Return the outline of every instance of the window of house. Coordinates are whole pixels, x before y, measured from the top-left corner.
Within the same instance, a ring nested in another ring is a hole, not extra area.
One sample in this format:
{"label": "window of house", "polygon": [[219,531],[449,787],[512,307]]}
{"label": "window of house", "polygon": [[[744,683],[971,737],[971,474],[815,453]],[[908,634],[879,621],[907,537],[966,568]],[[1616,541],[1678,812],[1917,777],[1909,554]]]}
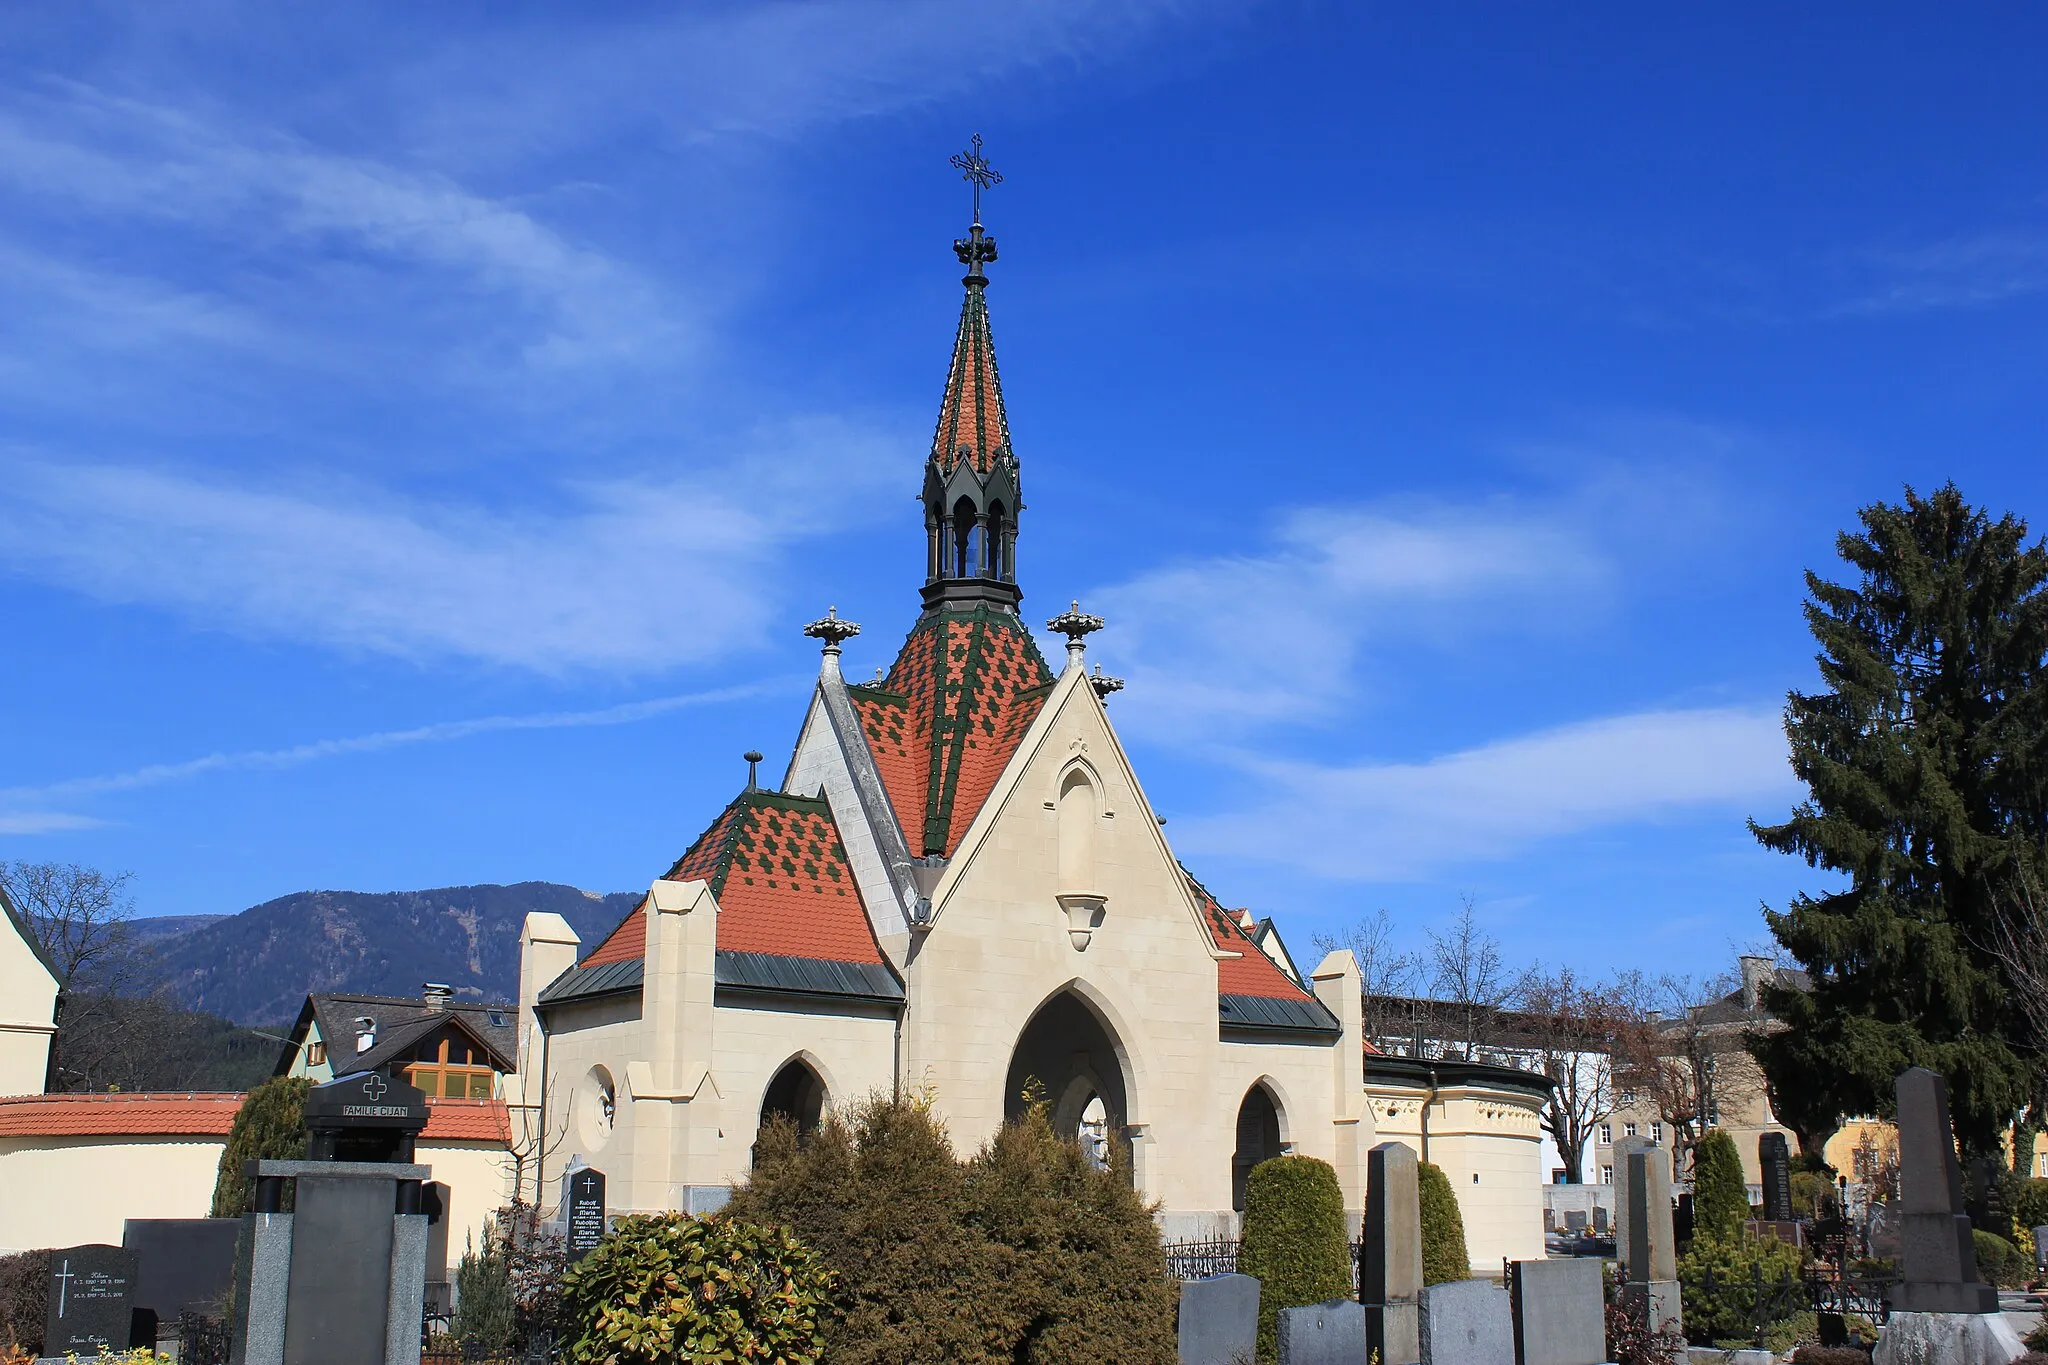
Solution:
{"label": "window of house", "polygon": [[2037,1155],[2038,1174],[2044,1178],[2048,1178],[2048,1153],[2042,1153]]}
{"label": "window of house", "polygon": [[1713,1102],[1708,1105],[1707,1116],[1707,1122],[1709,1126],[1719,1126],[1721,1121],[1717,1102]]}
{"label": "window of house", "polygon": [[1655,1143],[1661,1143],[1662,1137],[1661,1123],[1657,1122],[1653,1122],[1650,1126],[1649,1133],[1650,1140]]}
{"label": "window of house", "polygon": [[1638,1135],[1638,1125],[1634,1122],[1629,1122],[1624,1124],[1624,1137],[1634,1137]]}
{"label": "window of house", "polygon": [[488,1059],[469,1044],[445,1036],[422,1044],[414,1061],[406,1068],[406,1079],[430,1098],[454,1098],[487,1099],[493,1096],[495,1072]]}
{"label": "window of house", "polygon": [[322,1041],[314,1041],[307,1045],[305,1058],[307,1066],[318,1066],[326,1063],[326,1044]]}
{"label": "window of house", "polygon": [[1613,1169],[1612,1165],[1603,1165],[1601,1168],[1601,1183],[1609,1185],[1613,1184]]}
{"label": "window of house", "polygon": [[1611,1144],[1613,1140],[1612,1129],[1612,1124],[1601,1124],[1599,1130],[1599,1141],[1604,1144]]}

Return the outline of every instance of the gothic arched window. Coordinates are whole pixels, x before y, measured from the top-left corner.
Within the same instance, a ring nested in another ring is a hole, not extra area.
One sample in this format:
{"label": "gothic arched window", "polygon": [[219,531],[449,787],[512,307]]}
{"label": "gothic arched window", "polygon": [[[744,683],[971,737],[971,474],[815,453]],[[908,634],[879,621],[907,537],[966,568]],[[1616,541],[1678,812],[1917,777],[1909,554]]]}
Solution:
{"label": "gothic arched window", "polygon": [[962,496],[953,509],[954,577],[965,578],[978,576],[981,550],[978,534],[979,529],[975,506],[970,499]]}

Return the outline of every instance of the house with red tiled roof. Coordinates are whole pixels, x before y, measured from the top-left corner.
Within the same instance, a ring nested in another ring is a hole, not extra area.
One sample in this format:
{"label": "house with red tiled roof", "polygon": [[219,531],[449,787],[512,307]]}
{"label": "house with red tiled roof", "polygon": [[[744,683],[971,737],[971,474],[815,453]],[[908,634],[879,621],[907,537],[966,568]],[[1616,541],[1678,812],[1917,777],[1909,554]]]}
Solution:
{"label": "house with red tiled roof", "polygon": [[631,914],[595,946],[585,946],[558,916],[532,915],[525,926],[519,1011],[523,1112],[573,1154],[606,1171],[614,1208],[708,1210],[748,1171],[757,1132],[777,1114],[807,1128],[831,1105],[876,1092],[929,1094],[963,1151],[977,1146],[1039,1096],[1057,1127],[1125,1166],[1174,1236],[1229,1234],[1251,1165],[1290,1150],[1330,1161],[1356,1214],[1374,1128],[1365,1090],[1359,973],[1348,951],[1301,973],[1271,924],[1225,907],[1179,863],[1105,708],[1120,682],[1084,668],[1087,636],[1104,624],[1074,604],[1045,623],[1067,645],[1056,669],[1024,616],[1018,567],[1023,485],[991,338],[986,267],[997,255],[978,218],[955,252],[965,267],[963,304],[920,494],[927,561],[917,612],[893,658],[868,682],[849,682],[840,661],[861,627],[830,612],[804,629],[823,645],[820,671],[779,786],[749,784],[704,826]]}

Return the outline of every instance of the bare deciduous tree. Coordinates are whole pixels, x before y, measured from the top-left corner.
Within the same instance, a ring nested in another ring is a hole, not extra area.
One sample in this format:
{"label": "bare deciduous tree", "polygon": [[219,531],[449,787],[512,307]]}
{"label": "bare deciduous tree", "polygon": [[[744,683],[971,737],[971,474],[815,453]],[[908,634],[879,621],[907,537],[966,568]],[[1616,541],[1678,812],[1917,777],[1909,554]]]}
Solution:
{"label": "bare deciduous tree", "polygon": [[146,982],[147,956],[140,952],[130,925],[134,905],[126,890],[131,874],[110,875],[73,864],[14,862],[0,865],[0,883],[55,972],[60,990],[58,1032],[52,1046],[52,1077],[59,1089],[93,1089],[105,1084],[111,1060],[121,1055],[139,1023],[137,1010],[123,1007],[122,998],[138,991]]}
{"label": "bare deciduous tree", "polygon": [[1613,1111],[1616,1044],[1637,1022],[1622,992],[1610,983],[1584,984],[1568,966],[1549,973],[1538,966],[1524,976],[1519,1004],[1518,1037],[1553,1084],[1541,1118],[1564,1162],[1567,1183],[1582,1183],[1585,1151],[1597,1123]]}
{"label": "bare deciduous tree", "polygon": [[1383,907],[1368,918],[1361,918],[1340,936],[1317,935],[1312,942],[1319,952],[1350,950],[1359,969],[1363,1002],[1365,1037],[1377,1045],[1409,1020],[1409,997],[1413,991],[1421,962],[1418,956],[1400,951],[1394,941],[1394,929],[1388,912]]}
{"label": "bare deciduous tree", "polygon": [[1481,1047],[1495,1042],[1500,1012],[1515,1000],[1521,980],[1504,966],[1498,941],[1483,933],[1477,923],[1474,902],[1467,896],[1460,915],[1444,932],[1430,930],[1430,992],[1440,1006],[1441,1020],[1438,1033],[1448,1046],[1457,1048],[1463,1060],[1477,1061]]}
{"label": "bare deciduous tree", "polygon": [[1764,1097],[1764,1078],[1744,1046],[1748,1025],[1740,1019],[1723,1019],[1717,1008],[1741,984],[1728,973],[1704,978],[1669,973],[1654,980],[1630,971],[1617,980],[1624,1021],[1616,1036],[1617,1085],[1643,1093],[1673,1131],[1674,1169],[1681,1174],[1689,1169],[1690,1155],[1706,1129],[1722,1124],[1722,1111],[1739,1112]]}

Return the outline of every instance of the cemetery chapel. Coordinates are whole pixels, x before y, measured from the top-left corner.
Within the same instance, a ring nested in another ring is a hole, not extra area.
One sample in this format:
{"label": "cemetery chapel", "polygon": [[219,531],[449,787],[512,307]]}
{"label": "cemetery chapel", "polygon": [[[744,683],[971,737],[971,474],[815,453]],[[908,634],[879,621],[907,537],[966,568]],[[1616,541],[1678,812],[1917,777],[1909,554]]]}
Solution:
{"label": "cemetery chapel", "polygon": [[[1055,1125],[1106,1159],[1119,1154],[1172,1237],[1230,1235],[1251,1165],[1288,1151],[1331,1162],[1354,1217],[1364,1208],[1364,1154],[1377,1138],[1365,1081],[1359,974],[1348,951],[1301,975],[1268,923],[1225,909],[1177,860],[1104,707],[1118,681],[1084,668],[1085,637],[1102,623],[1072,607],[1047,622],[1069,645],[1055,670],[1021,617],[1022,465],[1014,449],[991,336],[987,268],[998,256],[976,206],[974,225],[954,249],[965,269],[962,309],[921,493],[927,554],[920,610],[886,674],[858,684],[841,676],[840,647],[860,627],[829,612],[804,630],[822,643],[822,666],[780,787],[746,784],[608,937],[587,951],[560,916],[530,915],[522,934],[518,1125],[545,1125],[549,1176],[576,1157],[605,1171],[613,1210],[714,1209],[749,1169],[758,1130],[775,1113],[813,1127],[827,1107],[878,1092],[927,1095],[965,1154],[1040,1094]],[[1518,1236],[1541,1254],[1534,1099],[1497,1110],[1515,1153],[1516,1190],[1460,1189],[1461,1202],[1507,1197]],[[1428,1126],[1412,1097],[1383,1106],[1389,1115]]]}

